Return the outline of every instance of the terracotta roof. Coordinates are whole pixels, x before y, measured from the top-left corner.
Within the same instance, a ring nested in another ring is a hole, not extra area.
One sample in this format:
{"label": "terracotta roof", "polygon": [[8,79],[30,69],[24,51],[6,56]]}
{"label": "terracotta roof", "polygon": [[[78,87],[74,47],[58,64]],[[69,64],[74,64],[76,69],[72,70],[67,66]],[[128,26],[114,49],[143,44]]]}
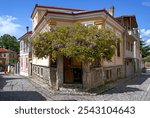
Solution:
{"label": "terracotta roof", "polygon": [[92,11],[85,11],[77,13],[67,13],[63,12],[51,11],[47,11],[47,13],[58,14],[71,15],[79,15],[91,13],[104,12],[106,11],[104,10],[94,10]]}
{"label": "terracotta roof", "polygon": [[137,22],[136,17],[135,15],[123,15],[125,16],[116,17],[117,21],[118,20],[120,19],[121,21],[121,19],[125,21],[125,19],[129,21],[129,23],[132,23],[129,25],[133,27],[131,28],[137,28],[138,26]]}
{"label": "terracotta roof", "polygon": [[36,4],[32,13],[31,16],[32,17],[36,8],[39,7],[40,8],[53,9],[63,10],[67,10],[80,11],[86,11],[84,10],[79,9],[67,8],[60,7],[50,6],[45,6]]}
{"label": "terracotta roof", "polygon": [[4,53],[11,52],[16,52],[14,51],[3,48],[0,48],[0,53]]}
{"label": "terracotta roof", "polygon": [[36,30],[37,28],[41,23],[44,19],[44,17],[48,15],[49,13],[52,14],[56,14],[69,15],[75,16],[76,15],[88,14],[93,13],[103,12],[109,16],[123,28],[125,29],[125,27],[118,21],[116,21],[118,20],[114,18],[116,17],[114,17],[108,13],[108,11],[104,9],[100,10],[94,10],[88,11],[84,11],[77,13],[68,13],[62,12],[52,11],[48,11],[48,9],[41,19],[35,28]]}

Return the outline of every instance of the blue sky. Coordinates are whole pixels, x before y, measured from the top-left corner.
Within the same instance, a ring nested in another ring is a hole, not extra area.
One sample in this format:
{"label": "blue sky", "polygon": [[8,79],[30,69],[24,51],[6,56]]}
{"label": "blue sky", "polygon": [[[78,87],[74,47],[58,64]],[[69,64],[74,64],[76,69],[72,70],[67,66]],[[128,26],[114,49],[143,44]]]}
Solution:
{"label": "blue sky", "polygon": [[25,27],[28,26],[29,26],[31,30],[32,25],[30,17],[36,3],[37,4],[51,6],[55,6],[71,8],[75,8],[87,10],[93,10],[106,8],[108,10],[111,5],[114,5],[115,7],[115,16],[128,15],[136,15],[138,24],[139,24],[139,29],[141,33],[141,37],[148,43],[150,44],[150,0],[1,0],[0,3],[0,35],[2,35],[6,33],[16,36],[17,38],[24,34],[25,32]]}

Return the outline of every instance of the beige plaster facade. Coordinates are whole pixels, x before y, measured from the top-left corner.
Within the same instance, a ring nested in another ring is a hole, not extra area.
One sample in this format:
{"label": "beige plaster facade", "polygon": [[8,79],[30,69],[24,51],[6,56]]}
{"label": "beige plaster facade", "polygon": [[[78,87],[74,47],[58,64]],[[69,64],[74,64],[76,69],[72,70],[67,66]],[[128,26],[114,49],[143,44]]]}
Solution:
{"label": "beige plaster facade", "polygon": [[[74,80],[67,80],[68,84],[76,84],[76,82],[80,82],[78,83],[81,84],[83,88],[92,88],[103,84],[109,81],[112,81],[120,78],[124,78],[126,73],[125,70],[132,67],[132,65],[126,68],[125,63],[126,63],[125,59],[129,57],[130,58],[135,58],[139,59],[139,50],[138,43],[133,41],[136,39],[129,39],[132,38],[132,34],[128,33],[126,29],[122,24],[118,22],[116,18],[108,13],[105,9],[103,10],[88,11],[75,9],[62,8],[45,6],[36,5],[33,12],[31,17],[33,26],[32,28],[33,32],[32,37],[38,32],[42,32],[49,31],[50,27],[50,25],[71,25],[77,22],[81,22],[82,24],[89,25],[96,25],[100,28],[110,29],[111,30],[116,33],[116,35],[120,38],[120,42],[117,49],[115,54],[110,62],[106,61],[102,62],[101,67],[93,68],[86,67],[86,65],[82,63],[83,64],[78,64],[78,68],[77,68],[72,71],[66,71],[67,66],[65,65],[66,61],[69,61],[69,63],[73,63],[73,60],[66,60],[62,55],[58,58],[56,63],[52,66],[52,65],[49,60],[50,60],[49,57],[45,59],[46,58],[39,59],[33,55],[32,59],[33,69],[33,77],[35,77],[48,82],[52,88],[58,89],[64,85],[66,80],[65,78],[66,78],[65,72],[69,73],[71,73],[66,76],[72,78],[74,77]],[[132,42],[134,51],[130,52],[126,50],[126,43],[127,41]],[[81,76],[80,81],[75,79],[76,76],[77,75]],[[135,71],[131,71],[132,75]],[[76,75],[74,73],[78,73]]]}

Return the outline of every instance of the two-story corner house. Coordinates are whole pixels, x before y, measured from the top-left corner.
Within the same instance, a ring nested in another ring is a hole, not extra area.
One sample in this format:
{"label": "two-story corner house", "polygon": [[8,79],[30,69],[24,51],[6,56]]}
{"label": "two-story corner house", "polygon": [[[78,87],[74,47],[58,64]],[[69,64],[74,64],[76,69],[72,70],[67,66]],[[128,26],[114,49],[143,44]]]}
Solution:
{"label": "two-story corner house", "polygon": [[140,55],[140,36],[138,30],[138,25],[136,19],[136,17],[134,16],[123,16],[115,18],[126,28],[126,31],[124,43],[125,48],[124,49],[124,58],[125,72],[125,76],[127,77],[131,76],[140,71],[141,56]]}
{"label": "two-story corner house", "polygon": [[[34,37],[37,32],[41,32],[48,31],[51,25],[72,25],[77,22],[79,22],[86,25],[96,25],[100,28],[109,29],[113,31],[120,39],[120,43],[119,41],[116,51],[116,52],[111,61],[112,62],[103,61],[102,63],[95,66],[91,67],[89,72],[84,72],[85,65],[84,65],[80,62],[73,59],[73,58],[69,59],[62,56],[61,56],[57,59],[56,63],[51,63],[50,59],[49,58],[51,57],[45,58],[43,58],[39,59],[33,55],[32,57],[33,71],[33,77],[41,79],[41,80],[49,82],[50,85],[55,88],[58,89],[63,86],[67,84],[79,84],[84,88],[92,88],[100,85],[106,83],[104,82],[115,80],[119,78],[123,78],[125,74],[124,69],[124,39],[126,31],[125,27],[115,19],[114,14],[114,7],[111,7],[109,12],[108,13],[105,9],[101,10],[95,10],[91,11],[75,9],[65,8],[54,7],[48,6],[44,6],[36,5],[31,16],[32,20],[32,22],[33,28],[32,26],[33,33],[31,37]],[[88,75],[88,80],[85,76],[87,77]]]}
{"label": "two-story corner house", "polygon": [[3,71],[4,69],[4,68],[8,70],[9,72],[9,67],[7,66],[14,66],[15,64],[15,62],[18,58],[18,56],[16,52],[14,51],[3,48],[0,48],[0,71]]}
{"label": "two-story corner house", "polygon": [[29,42],[30,42],[30,38],[32,34],[32,31],[29,31],[29,27],[26,27],[27,32],[21,37],[19,38],[20,42],[20,75],[26,76],[30,76],[28,75],[32,73],[33,72],[29,72],[33,70],[30,70],[30,61],[32,57],[31,53],[32,49],[31,51],[31,46]]}

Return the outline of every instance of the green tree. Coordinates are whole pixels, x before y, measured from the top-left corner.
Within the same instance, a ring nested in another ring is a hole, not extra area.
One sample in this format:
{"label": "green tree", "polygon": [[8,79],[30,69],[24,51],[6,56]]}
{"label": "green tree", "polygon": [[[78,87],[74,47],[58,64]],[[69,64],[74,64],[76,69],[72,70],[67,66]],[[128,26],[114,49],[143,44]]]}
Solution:
{"label": "green tree", "polygon": [[46,57],[50,55],[52,60],[56,60],[58,56],[62,55],[69,58],[75,58],[83,62],[90,63],[88,62],[93,62],[98,59],[100,59],[111,60],[111,59],[115,52],[116,45],[119,40],[113,32],[109,30],[100,29],[99,30],[97,26],[85,26],[81,24],[74,24],[76,25],[68,26],[57,26],[53,28],[51,28],[51,31],[42,33],[39,33],[33,38],[32,43],[34,51],[34,54],[39,58]]}
{"label": "green tree", "polygon": [[146,41],[140,40],[140,47],[142,55],[143,60],[146,62],[146,61],[149,62],[150,62],[150,45],[148,45],[144,42]]}
{"label": "green tree", "polygon": [[[119,40],[113,32],[109,30],[100,29],[99,30],[97,26],[85,26],[81,24],[74,24],[76,25],[68,26],[61,26],[51,27],[51,29],[49,32],[39,33],[32,39],[32,43],[34,54],[39,58],[46,57],[50,56],[49,61],[54,60],[56,60],[60,56],[64,56],[68,58],[72,58],[77,59],[77,60],[82,62],[83,66],[82,65],[83,76],[84,80],[90,80],[90,68],[93,62],[97,60],[111,60],[112,56],[115,54],[115,50],[118,42]],[[59,74],[57,77],[59,78]]]}
{"label": "green tree", "polygon": [[19,41],[16,39],[17,38],[8,34],[4,34],[4,35],[0,37],[0,47],[2,47],[10,50],[17,51],[15,52],[19,53]]}

